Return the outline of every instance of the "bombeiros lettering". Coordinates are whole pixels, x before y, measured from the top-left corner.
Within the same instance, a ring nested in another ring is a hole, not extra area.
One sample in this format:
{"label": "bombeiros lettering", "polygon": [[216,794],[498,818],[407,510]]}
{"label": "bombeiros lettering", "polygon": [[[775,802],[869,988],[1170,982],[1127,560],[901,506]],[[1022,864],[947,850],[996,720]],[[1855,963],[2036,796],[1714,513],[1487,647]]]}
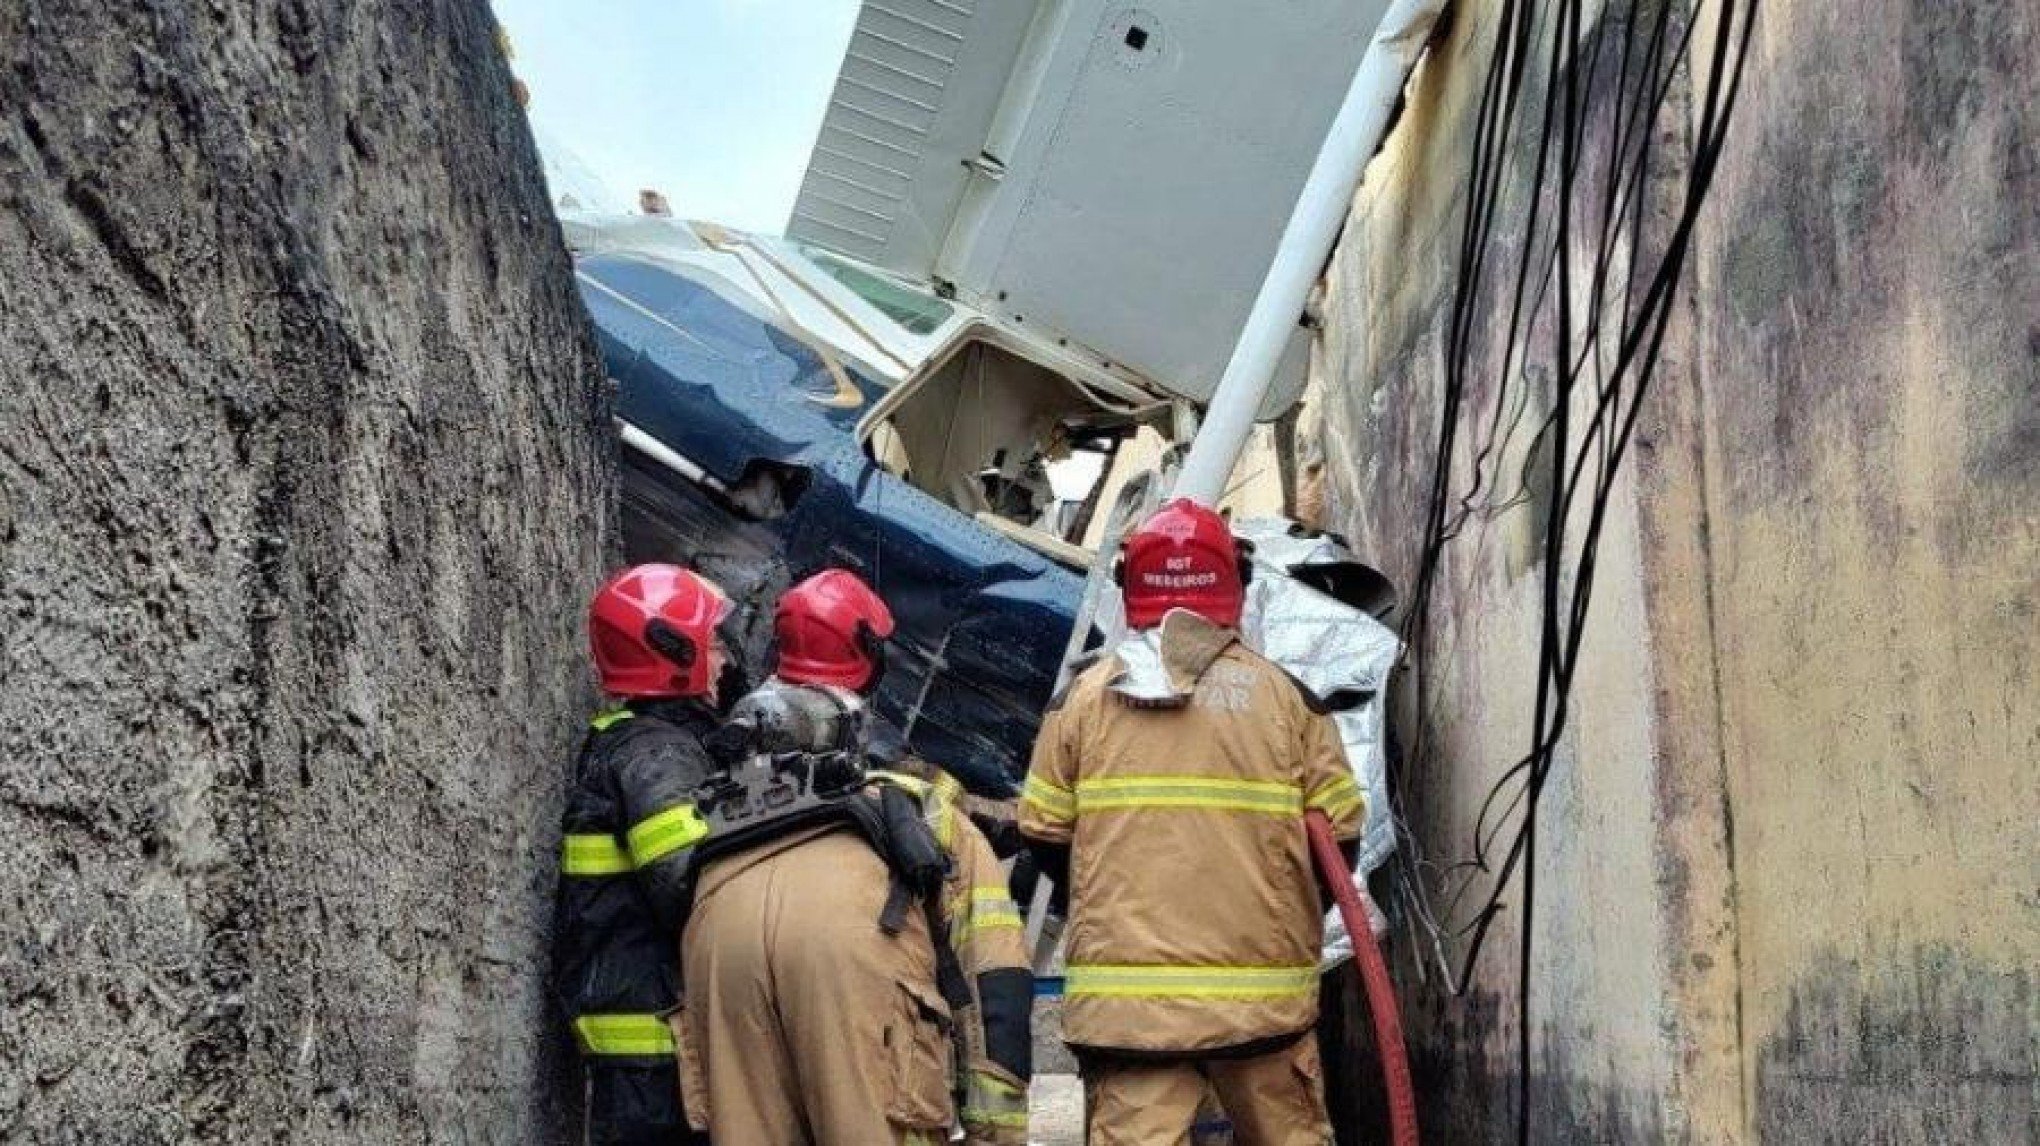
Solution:
{"label": "bombeiros lettering", "polygon": [[1142,574],[1141,583],[1148,588],[1167,589],[1202,588],[1216,585],[1219,578],[1217,573],[1210,571],[1182,574],[1156,573]]}

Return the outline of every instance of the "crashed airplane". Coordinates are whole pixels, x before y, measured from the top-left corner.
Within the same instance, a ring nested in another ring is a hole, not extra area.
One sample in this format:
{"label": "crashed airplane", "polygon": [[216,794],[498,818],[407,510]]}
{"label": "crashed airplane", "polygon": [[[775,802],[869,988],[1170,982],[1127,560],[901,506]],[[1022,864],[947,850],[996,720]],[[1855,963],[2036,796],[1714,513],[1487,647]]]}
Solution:
{"label": "crashed airplane", "polygon": [[[1415,26],[1384,0],[1302,0],[1277,6],[1204,4],[1153,10],[1097,0],[866,0],[783,239],[668,218],[560,210],[610,376],[626,451],[624,531],[630,558],[681,560],[705,569],[747,604],[745,639],[761,642],[770,622],[755,611],[791,581],[823,565],[846,565],[872,581],[895,607],[901,629],[878,703],[918,748],[986,795],[1012,792],[1042,710],[1068,657],[1109,632],[1112,592],[1095,573],[1096,545],[1153,502],[1224,374],[1319,150],[1364,57],[1388,55],[1397,92],[1437,5]],[[1396,642],[1365,614],[1382,610],[1384,587],[1329,541],[1261,522],[1263,554],[1294,554],[1285,572],[1314,615],[1358,619],[1365,657],[1264,617],[1324,661],[1314,682],[1349,698],[1355,766],[1379,782],[1379,694]],[[1292,408],[1303,387],[1310,331],[1296,316],[1257,415],[1269,420]],[[1369,852],[1390,846],[1384,807],[1369,828]]]}

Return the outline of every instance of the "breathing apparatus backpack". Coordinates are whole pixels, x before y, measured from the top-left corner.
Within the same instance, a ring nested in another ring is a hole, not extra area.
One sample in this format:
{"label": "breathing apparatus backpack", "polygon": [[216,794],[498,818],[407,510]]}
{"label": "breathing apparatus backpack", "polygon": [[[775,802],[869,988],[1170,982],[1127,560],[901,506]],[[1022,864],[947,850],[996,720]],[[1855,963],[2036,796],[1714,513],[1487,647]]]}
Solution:
{"label": "breathing apparatus backpack", "polygon": [[954,1009],[971,1003],[967,981],[942,929],[941,893],[952,864],[927,821],[920,797],[894,776],[867,768],[874,724],[868,709],[858,694],[834,687],[790,684],[774,678],[737,702],[722,727],[706,741],[716,771],[694,793],[693,802],[708,831],[690,854],[683,920],[699,872],[713,860],[813,826],[846,825],[854,828],[887,865],[892,887],[876,925],[887,935],[898,935],[905,926],[907,909],[918,899],[927,918],[936,956],[939,990]]}

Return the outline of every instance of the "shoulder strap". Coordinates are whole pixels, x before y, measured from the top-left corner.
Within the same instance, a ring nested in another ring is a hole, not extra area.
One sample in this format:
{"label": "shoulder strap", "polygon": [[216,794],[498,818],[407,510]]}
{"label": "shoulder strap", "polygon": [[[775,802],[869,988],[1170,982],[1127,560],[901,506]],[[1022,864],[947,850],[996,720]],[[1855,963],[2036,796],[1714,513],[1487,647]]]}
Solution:
{"label": "shoulder strap", "polygon": [[919,899],[926,919],[936,965],[938,989],[953,1011],[970,1006],[973,998],[956,952],[947,940],[941,902],[942,890],[952,864],[926,821],[920,798],[930,790],[926,784],[907,777],[879,776],[876,783],[877,800],[856,798],[846,801],[851,820],[888,865],[892,885],[877,924],[888,935],[898,935],[904,928],[909,903]]}

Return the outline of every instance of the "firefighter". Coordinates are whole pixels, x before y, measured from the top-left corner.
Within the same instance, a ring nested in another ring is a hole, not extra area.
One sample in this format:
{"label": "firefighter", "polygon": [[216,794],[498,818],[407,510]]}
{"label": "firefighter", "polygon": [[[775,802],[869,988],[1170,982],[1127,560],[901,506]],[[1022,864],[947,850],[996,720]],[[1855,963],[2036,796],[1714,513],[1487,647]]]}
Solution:
{"label": "firefighter", "polygon": [[[687,1000],[679,1031],[683,1082],[695,1124],[725,1143],[822,1144],[943,1143],[959,1118],[954,1095],[965,1093],[960,1117],[972,1143],[1025,1143],[1026,1088],[1030,1072],[1032,977],[1022,951],[1020,920],[987,842],[935,783],[902,772],[858,771],[844,798],[740,828],[741,845],[724,844],[715,834],[697,849],[698,883],[682,943]],[[776,608],[776,676],[736,707],[730,727],[825,728],[830,713],[857,714],[878,683],[893,619],[881,599],[851,573],[830,569],[788,590]],[[851,737],[811,730],[793,738],[801,750],[853,740],[863,770],[869,729],[860,725]]]}
{"label": "firefighter", "polygon": [[706,1142],[691,1130],[681,1105],[673,1043],[664,1015],[677,1005],[679,976],[673,945],[688,847],[700,831],[689,797],[710,770],[703,739],[715,728],[714,702],[728,657],[717,627],[730,611],[727,599],[714,583],[681,567],[651,563],[624,570],[601,588],[590,605],[589,630],[594,661],[610,705],[593,716],[569,792],[565,822],[556,980],[583,1056],[588,1143],[640,1146]]}
{"label": "firefighter", "polygon": [[880,776],[919,795],[929,826],[952,867],[943,889],[947,938],[959,966],[967,971],[971,992],[970,1011],[956,1019],[962,1037],[956,1067],[956,1089],[963,1097],[960,1119],[968,1146],[1027,1146],[1027,1087],[1031,1076],[1033,976],[1023,940],[1023,919],[1010,893],[999,849],[992,842],[992,820],[968,809],[971,799],[955,776],[902,748]]}
{"label": "firefighter", "polygon": [[1356,838],[1365,806],[1330,718],[1314,695],[1238,639],[1250,559],[1217,513],[1182,498],[1165,505],[1127,539],[1117,571],[1131,635],[1074,679],[1043,720],[1022,799],[1021,828],[1048,877],[1068,886],[1070,907],[1063,1034],[1078,1055],[1088,1094],[1090,1146],[1183,1143],[1208,1085],[1216,1093],[1242,1146],[1320,1146],[1331,1141],[1314,1038],[1322,916],[1302,819],[1306,808],[1323,809],[1342,841]]}

